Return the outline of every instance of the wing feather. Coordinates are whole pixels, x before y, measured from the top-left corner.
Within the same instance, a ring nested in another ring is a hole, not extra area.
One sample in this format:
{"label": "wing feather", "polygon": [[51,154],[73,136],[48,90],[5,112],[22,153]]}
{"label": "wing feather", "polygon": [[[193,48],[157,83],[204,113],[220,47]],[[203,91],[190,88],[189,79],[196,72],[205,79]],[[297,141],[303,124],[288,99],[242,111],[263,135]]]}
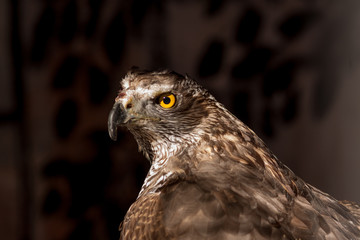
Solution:
{"label": "wing feather", "polygon": [[120,240],[141,239],[147,240],[150,239],[167,239],[164,230],[162,220],[162,211],[160,207],[160,197],[158,193],[153,194],[148,194],[139,198],[132,204],[119,228],[120,232]]}

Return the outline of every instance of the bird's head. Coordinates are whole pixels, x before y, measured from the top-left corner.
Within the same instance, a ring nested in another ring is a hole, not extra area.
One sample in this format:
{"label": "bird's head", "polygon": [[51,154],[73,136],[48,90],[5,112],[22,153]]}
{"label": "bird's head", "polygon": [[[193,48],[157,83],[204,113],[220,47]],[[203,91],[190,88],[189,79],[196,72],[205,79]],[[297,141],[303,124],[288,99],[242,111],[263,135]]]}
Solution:
{"label": "bird's head", "polygon": [[118,126],[126,126],[133,134],[140,148],[150,160],[155,152],[177,151],[182,146],[179,144],[190,144],[198,136],[199,126],[205,124],[213,103],[216,103],[215,99],[203,88],[190,78],[170,71],[161,71],[153,72],[133,69],[122,79],[120,90],[110,113],[108,121],[108,128],[110,137],[115,141],[117,137],[117,130]]}

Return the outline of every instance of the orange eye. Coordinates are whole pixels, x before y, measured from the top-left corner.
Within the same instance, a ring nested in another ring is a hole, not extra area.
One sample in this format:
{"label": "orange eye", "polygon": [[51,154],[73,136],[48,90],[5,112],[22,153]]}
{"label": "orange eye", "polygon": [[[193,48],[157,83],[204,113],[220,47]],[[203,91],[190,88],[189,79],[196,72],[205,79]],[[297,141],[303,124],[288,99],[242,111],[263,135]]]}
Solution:
{"label": "orange eye", "polygon": [[167,109],[173,107],[176,101],[175,96],[174,94],[170,93],[164,93],[159,96],[159,102],[160,106]]}

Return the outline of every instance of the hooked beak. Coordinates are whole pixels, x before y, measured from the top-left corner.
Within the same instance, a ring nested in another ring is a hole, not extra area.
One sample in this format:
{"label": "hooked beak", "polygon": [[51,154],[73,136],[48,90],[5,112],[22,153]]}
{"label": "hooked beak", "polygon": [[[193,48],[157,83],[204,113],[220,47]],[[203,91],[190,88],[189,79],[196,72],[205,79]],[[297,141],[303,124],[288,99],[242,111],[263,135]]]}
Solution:
{"label": "hooked beak", "polygon": [[108,132],[111,139],[115,141],[117,140],[117,130],[118,126],[123,124],[127,122],[128,121],[127,112],[124,107],[120,102],[115,102],[115,103],[109,114],[108,121]]}

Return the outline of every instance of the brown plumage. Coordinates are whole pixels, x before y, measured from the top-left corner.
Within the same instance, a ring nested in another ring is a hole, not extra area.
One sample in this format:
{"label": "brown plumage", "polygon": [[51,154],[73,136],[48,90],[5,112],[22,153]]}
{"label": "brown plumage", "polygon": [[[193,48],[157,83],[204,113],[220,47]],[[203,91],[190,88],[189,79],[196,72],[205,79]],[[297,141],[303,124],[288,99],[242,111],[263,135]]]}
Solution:
{"label": "brown plumage", "polygon": [[137,199],[131,206],[120,227],[120,239],[281,239],[360,239],[360,211],[358,206],[349,202],[340,202],[303,181],[277,159],[257,135],[227,110],[209,94],[207,90],[188,77],[169,71],[150,72],[132,69],[121,82],[121,88],[109,116],[109,133],[112,139],[116,140],[117,126],[125,126],[132,132],[141,150],[151,163],[151,167]]}

